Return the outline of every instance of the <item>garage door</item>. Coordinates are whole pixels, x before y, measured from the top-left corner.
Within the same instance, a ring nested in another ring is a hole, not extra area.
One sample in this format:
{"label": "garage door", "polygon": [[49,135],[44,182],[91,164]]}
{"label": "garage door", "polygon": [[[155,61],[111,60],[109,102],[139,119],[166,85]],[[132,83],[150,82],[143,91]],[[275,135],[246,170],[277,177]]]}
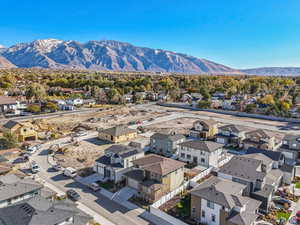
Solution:
{"label": "garage door", "polygon": [[293,159],[293,153],[287,152],[282,152],[286,159]]}
{"label": "garage door", "polygon": [[130,178],[128,178],[128,186],[133,188],[137,190],[138,188],[138,182]]}
{"label": "garage door", "polygon": [[225,144],[225,139],[221,138],[217,138],[217,142],[223,144]]}

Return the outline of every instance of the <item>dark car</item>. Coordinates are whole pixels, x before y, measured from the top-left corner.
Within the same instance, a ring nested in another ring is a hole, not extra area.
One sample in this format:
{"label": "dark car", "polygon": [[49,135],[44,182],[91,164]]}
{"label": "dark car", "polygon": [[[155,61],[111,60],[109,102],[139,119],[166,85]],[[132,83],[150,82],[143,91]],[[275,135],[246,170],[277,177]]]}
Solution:
{"label": "dark car", "polygon": [[73,199],[71,200],[77,201],[81,199],[80,195],[74,190],[72,189],[68,190],[66,193],[68,198]]}

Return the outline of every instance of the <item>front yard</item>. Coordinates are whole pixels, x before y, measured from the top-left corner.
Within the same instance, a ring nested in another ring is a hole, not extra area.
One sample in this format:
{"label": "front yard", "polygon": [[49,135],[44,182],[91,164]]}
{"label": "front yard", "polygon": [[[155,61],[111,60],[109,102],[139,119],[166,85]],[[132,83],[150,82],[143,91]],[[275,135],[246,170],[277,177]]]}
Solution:
{"label": "front yard", "polygon": [[283,225],[284,223],[285,225],[290,216],[292,211],[291,210],[283,209],[279,209],[272,207],[269,209],[269,213],[261,217],[260,219],[264,220],[270,223],[275,225],[279,225],[281,221],[284,221]]}

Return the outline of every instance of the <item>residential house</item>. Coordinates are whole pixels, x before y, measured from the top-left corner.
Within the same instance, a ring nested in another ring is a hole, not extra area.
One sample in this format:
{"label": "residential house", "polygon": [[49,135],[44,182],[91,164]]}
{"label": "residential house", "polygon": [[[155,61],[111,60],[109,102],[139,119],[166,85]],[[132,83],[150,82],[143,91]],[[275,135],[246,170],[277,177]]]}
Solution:
{"label": "residential house", "polygon": [[31,122],[15,121],[11,120],[9,121],[3,125],[4,129],[10,133],[16,135],[17,138],[19,142],[30,141],[34,141],[38,139],[37,130],[36,132],[35,127]]}
{"label": "residential house", "polygon": [[6,207],[11,205],[22,201],[33,197],[37,195],[40,195],[43,188],[43,185],[40,184],[35,182],[30,179],[21,179],[16,176],[12,174],[1,176],[0,177],[0,208]]}
{"label": "residential house", "polygon": [[278,149],[278,151],[282,152],[282,153],[285,157],[286,160],[288,164],[292,164],[293,165],[300,161],[300,135],[287,134],[283,139],[282,144]]}
{"label": "residential house", "polygon": [[224,165],[219,169],[217,173],[219,177],[233,181],[241,184],[246,185],[245,194],[249,196],[262,202],[260,210],[264,212],[268,210],[273,194],[282,183],[283,177],[283,171],[276,167],[272,159],[261,153],[256,154],[250,154],[239,156],[234,156],[228,163]]}
{"label": "residential house", "polygon": [[222,103],[222,109],[225,110],[234,110],[235,108],[234,104],[232,103],[234,103],[233,100],[223,100]]}
{"label": "residential house", "polygon": [[122,125],[119,125],[114,127],[102,130],[99,131],[98,138],[100,139],[114,143],[116,143],[125,142],[136,138],[137,136],[137,132],[135,129],[131,129],[127,127]]}
{"label": "residential house", "polygon": [[154,92],[148,92],[147,95],[146,99],[152,101],[157,101],[158,99],[158,93]]}
{"label": "residential house", "polygon": [[214,225],[253,225],[258,217],[257,211],[261,202],[246,196],[244,196],[245,185],[221,178],[213,176],[197,186],[191,191],[191,210],[190,214],[192,219],[201,224]]}
{"label": "residential house", "polygon": [[109,180],[114,182],[117,183],[123,180],[123,176],[122,175],[126,172],[133,166],[132,161],[136,159],[138,159],[144,157],[144,151],[141,149],[129,146],[123,145],[112,145],[112,146],[105,150],[105,154],[97,159],[94,166],[93,170],[102,176],[103,180]]}
{"label": "residential house", "polygon": [[83,104],[87,106],[92,106],[96,104],[96,100],[94,99],[83,99]]}
{"label": "residential house", "polygon": [[131,94],[124,94],[126,95],[122,95],[124,96],[122,97],[124,102],[127,103],[132,103],[133,101],[133,95]]}
{"label": "residential house", "polygon": [[93,218],[77,208],[76,204],[68,200],[58,200],[50,201],[40,196],[36,196],[16,204],[0,209],[0,223],[7,225],[89,225]]}
{"label": "residential house", "polygon": [[185,142],[185,136],[181,134],[170,134],[154,133],[150,138],[150,147],[153,152],[163,155],[167,157],[170,157],[175,154],[176,156],[178,153],[178,144],[183,142],[184,140]]}
{"label": "residential house", "polygon": [[137,190],[137,196],[148,202],[152,203],[156,201],[166,194],[174,190],[182,185],[184,181],[184,167],[185,163],[168,158],[163,157],[158,155],[150,154],[142,158],[133,161],[134,168],[124,174],[126,180],[127,186]]}
{"label": "residential house", "polygon": [[0,96],[0,113],[8,114],[17,115],[21,113],[21,110],[26,109],[26,105],[24,104],[23,104],[15,98],[7,96]]}
{"label": "residential house", "polygon": [[217,122],[213,120],[198,120],[193,123],[193,127],[190,131],[189,136],[196,138],[200,138],[201,140],[214,139],[214,137],[218,132],[218,122]]}
{"label": "residential house", "polygon": [[210,141],[191,140],[193,141],[187,141],[179,144],[179,160],[186,162],[193,163],[201,166],[208,167],[212,166],[215,167],[219,167],[219,163],[226,158],[226,154],[223,148],[223,146],[225,145]]}
{"label": "residential house", "polygon": [[261,149],[251,147],[249,148],[248,148],[245,154],[262,154],[269,158],[273,161],[273,168],[279,168],[283,173],[283,178],[282,182],[286,184],[290,184],[295,176],[295,167],[292,165],[286,163],[286,161],[285,157],[283,153],[279,151],[273,151]]}
{"label": "residential house", "polygon": [[77,106],[75,105],[79,106],[77,105],[83,105],[83,99],[79,98],[74,98],[76,99],[70,99],[66,100],[66,102],[68,105],[72,105]]}
{"label": "residential house", "polygon": [[219,100],[224,100],[226,96],[226,94],[222,92],[216,92],[212,95],[212,99],[213,99],[216,100],[214,99]]}
{"label": "residential house", "polygon": [[220,127],[219,128],[219,132],[216,136],[216,141],[219,143],[227,145],[227,146],[240,147],[242,146],[242,142],[245,138],[245,134],[246,130],[244,127],[238,125],[234,125],[230,124],[231,125],[227,125]]}
{"label": "residential house", "polygon": [[244,148],[247,149],[250,147],[269,150],[276,150],[281,144],[281,140],[277,140],[279,139],[275,138],[275,135],[269,132],[262,129],[259,129],[251,131],[245,133],[245,138],[243,141]]}

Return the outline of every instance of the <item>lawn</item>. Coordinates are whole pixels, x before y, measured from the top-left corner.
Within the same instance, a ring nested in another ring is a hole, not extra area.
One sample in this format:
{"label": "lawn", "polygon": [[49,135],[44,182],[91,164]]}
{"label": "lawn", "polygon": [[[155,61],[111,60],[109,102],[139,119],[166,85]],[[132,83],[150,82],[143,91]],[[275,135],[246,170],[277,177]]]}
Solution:
{"label": "lawn", "polygon": [[277,212],[276,216],[277,220],[279,220],[283,218],[284,219],[286,220],[284,221],[288,221],[289,218],[291,213],[287,212]]}
{"label": "lawn", "polygon": [[295,184],[295,188],[300,189],[300,182],[298,182]]}
{"label": "lawn", "polygon": [[181,200],[181,201],[176,204],[176,210],[178,214],[182,217],[189,216],[190,214],[190,203],[191,199],[189,195],[187,195],[182,199]]}

